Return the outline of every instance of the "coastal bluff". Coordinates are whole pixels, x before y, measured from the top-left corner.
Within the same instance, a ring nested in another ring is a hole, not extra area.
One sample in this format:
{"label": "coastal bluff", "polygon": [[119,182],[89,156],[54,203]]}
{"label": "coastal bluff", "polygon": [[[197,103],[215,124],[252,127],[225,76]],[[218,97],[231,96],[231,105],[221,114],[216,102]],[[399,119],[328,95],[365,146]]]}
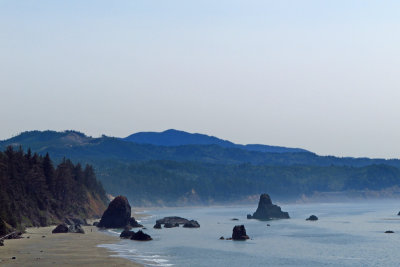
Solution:
{"label": "coastal bluff", "polygon": [[277,219],[289,219],[290,217],[288,213],[289,212],[283,212],[279,206],[273,204],[269,195],[264,193],[260,195],[260,198],[256,212],[252,215],[248,214],[247,217],[249,219],[268,220]]}

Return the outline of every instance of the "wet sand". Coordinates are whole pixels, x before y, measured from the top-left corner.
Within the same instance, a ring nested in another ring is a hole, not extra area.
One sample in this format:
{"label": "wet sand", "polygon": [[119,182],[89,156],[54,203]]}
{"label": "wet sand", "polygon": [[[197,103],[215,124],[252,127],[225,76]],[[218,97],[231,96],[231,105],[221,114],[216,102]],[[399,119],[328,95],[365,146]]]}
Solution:
{"label": "wet sand", "polygon": [[143,266],[141,265],[119,257],[113,257],[114,253],[104,248],[100,248],[96,245],[103,244],[116,244],[120,238],[103,233],[93,226],[84,226],[85,234],[70,233],[60,234],[52,234],[51,232],[56,226],[51,227],[31,228],[27,229],[23,239],[5,240],[4,246],[0,247],[0,266],[95,266]]}

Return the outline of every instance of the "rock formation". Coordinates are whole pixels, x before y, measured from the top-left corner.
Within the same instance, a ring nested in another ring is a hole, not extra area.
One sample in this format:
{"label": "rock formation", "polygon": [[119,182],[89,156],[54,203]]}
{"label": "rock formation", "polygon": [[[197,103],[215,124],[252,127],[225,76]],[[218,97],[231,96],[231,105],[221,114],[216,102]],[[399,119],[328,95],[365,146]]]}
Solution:
{"label": "rock formation", "polygon": [[127,239],[131,239],[132,237],[135,233],[134,231],[130,231],[129,229],[125,228],[125,229],[122,233],[121,231],[120,238]]}
{"label": "rock formation", "polygon": [[170,228],[179,227],[179,224],[177,223],[165,223],[164,226],[164,228]]}
{"label": "rock formation", "polygon": [[147,234],[146,234],[140,230],[138,232],[133,234],[131,238],[131,240],[142,241],[148,241],[152,240],[151,236]]}
{"label": "rock formation", "polygon": [[186,228],[199,228],[200,226],[200,225],[197,221],[193,220],[190,220],[190,221],[184,224],[183,227]]}
{"label": "rock formation", "polygon": [[237,225],[233,228],[232,239],[233,240],[244,240],[249,239],[249,238],[246,233],[246,231],[244,225]]}
{"label": "rock formation", "polygon": [[161,229],[162,228],[160,223],[156,223],[153,228],[157,229]]}
{"label": "rock formation", "polygon": [[184,224],[190,221],[184,218],[175,216],[170,216],[172,217],[165,217],[156,221],[156,224],[164,224],[168,223],[173,224]]}
{"label": "rock formation", "polygon": [[290,218],[288,213],[287,212],[283,212],[279,206],[272,204],[272,202],[269,195],[267,194],[261,194],[259,202],[258,207],[256,211],[253,215],[248,214],[247,217],[249,219],[269,220],[274,219],[286,219]]}
{"label": "rock formation", "polygon": [[85,234],[85,233],[83,229],[80,224],[73,224],[69,226],[68,231],[68,232],[73,233],[78,233]]}
{"label": "rock formation", "polygon": [[317,221],[318,219],[318,217],[314,215],[309,216],[306,220],[311,221]]}
{"label": "rock formation", "polygon": [[143,225],[139,224],[135,219],[134,217],[131,217],[128,222],[128,226],[129,225],[133,228],[143,227]]}
{"label": "rock formation", "polygon": [[64,223],[63,223],[61,224],[60,224],[54,229],[52,231],[53,234],[58,233],[68,233],[69,231],[69,230],[68,226]]}
{"label": "rock formation", "polygon": [[118,196],[113,200],[112,200],[106,210],[103,214],[101,219],[97,227],[112,228],[123,228],[128,225],[131,217],[131,207],[126,197],[124,196]]}

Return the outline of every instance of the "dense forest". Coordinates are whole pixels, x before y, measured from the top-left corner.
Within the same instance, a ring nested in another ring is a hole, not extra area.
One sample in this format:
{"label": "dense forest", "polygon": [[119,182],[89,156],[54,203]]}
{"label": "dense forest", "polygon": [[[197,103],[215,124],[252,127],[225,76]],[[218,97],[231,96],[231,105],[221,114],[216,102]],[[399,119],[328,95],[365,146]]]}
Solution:
{"label": "dense forest", "polygon": [[79,164],[74,165],[69,159],[63,159],[57,167],[54,167],[51,159],[48,154],[41,156],[28,150],[25,154],[21,148],[15,150],[10,146],[4,152],[0,152],[0,235],[4,234],[10,229],[15,228],[19,229],[29,226],[44,226],[61,221],[67,217],[79,217],[84,218],[96,215],[100,215],[104,211],[107,200],[102,184],[96,179],[93,167],[89,165],[83,167]]}

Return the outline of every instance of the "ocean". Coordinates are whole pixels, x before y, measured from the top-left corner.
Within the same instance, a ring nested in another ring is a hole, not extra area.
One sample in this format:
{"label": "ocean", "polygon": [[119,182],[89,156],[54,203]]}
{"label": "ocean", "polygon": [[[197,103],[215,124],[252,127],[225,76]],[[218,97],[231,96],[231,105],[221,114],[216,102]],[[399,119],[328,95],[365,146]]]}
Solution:
{"label": "ocean", "polygon": [[[145,212],[151,215],[140,221],[147,228],[144,232],[152,235],[153,241],[145,242],[122,240],[115,244],[101,245],[117,253],[117,257],[124,257],[148,266],[286,266],[400,266],[400,216],[396,216],[400,208],[399,201],[387,200],[389,201],[370,201],[352,203],[298,204],[280,204],[283,211],[288,211],[291,219],[267,221],[247,220],[246,215],[255,211],[257,206],[179,208],[156,209]],[[195,229],[183,228],[153,229],[156,220],[168,216],[177,216],[197,220],[202,227]],[[233,226],[241,224],[245,225],[247,233],[251,239],[246,241],[219,240],[220,236],[231,237]],[[319,221],[305,221],[312,213],[318,217]],[[109,230],[109,234],[118,235],[122,229]],[[393,230],[394,234],[384,234],[388,230]],[[233,217],[240,220],[232,221]]]}

